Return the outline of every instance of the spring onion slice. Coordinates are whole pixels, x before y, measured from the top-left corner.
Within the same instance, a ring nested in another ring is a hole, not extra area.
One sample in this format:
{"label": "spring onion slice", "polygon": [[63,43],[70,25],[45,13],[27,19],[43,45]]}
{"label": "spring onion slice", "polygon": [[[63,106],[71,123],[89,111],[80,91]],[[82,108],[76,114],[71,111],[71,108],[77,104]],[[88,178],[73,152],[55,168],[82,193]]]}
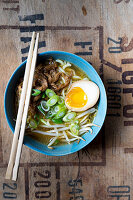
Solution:
{"label": "spring onion slice", "polygon": [[46,112],[48,112],[50,108],[51,107],[47,105],[46,102],[47,101],[41,101],[41,105],[42,109]]}
{"label": "spring onion slice", "polygon": [[63,120],[61,119],[55,119],[55,117],[51,119],[54,123],[59,124],[63,124]]}
{"label": "spring onion slice", "polygon": [[46,96],[44,92],[42,95],[42,98],[45,98]]}
{"label": "spring onion slice", "polygon": [[50,119],[55,116],[56,113],[52,111],[54,110],[52,109],[47,112],[45,117],[47,118],[45,119]]}
{"label": "spring onion slice", "polygon": [[36,89],[32,89],[33,93],[32,92],[32,96],[37,96],[42,92],[40,90]]}
{"label": "spring onion slice", "polygon": [[79,120],[75,120],[74,123],[79,125]]}
{"label": "spring onion slice", "polygon": [[37,106],[38,109],[45,117],[45,113],[40,104],[39,106]]}
{"label": "spring onion slice", "polygon": [[56,104],[59,98],[59,96],[55,95],[53,95],[46,103],[46,105],[51,107],[52,106]]}
{"label": "spring onion slice", "polygon": [[63,105],[65,105],[65,102],[63,97],[61,96],[59,96],[58,104],[62,106]]}
{"label": "spring onion slice", "polygon": [[52,90],[50,89],[46,89],[45,94],[46,92],[46,95],[50,98],[55,95],[57,94]]}
{"label": "spring onion slice", "polygon": [[57,105],[53,107],[53,111],[55,114],[62,109],[62,105]]}
{"label": "spring onion slice", "polygon": [[58,119],[63,118],[66,113],[66,108],[63,108],[59,110],[55,116],[55,119]]}
{"label": "spring onion slice", "polygon": [[68,122],[72,120],[76,117],[76,113],[74,112],[70,112],[68,113],[63,117],[63,121],[66,122]]}
{"label": "spring onion slice", "polygon": [[37,128],[38,123],[33,119],[31,119],[29,123],[29,127],[33,129]]}
{"label": "spring onion slice", "polygon": [[77,124],[73,124],[73,122],[70,126],[70,130],[73,135],[78,135],[79,131],[79,125]]}

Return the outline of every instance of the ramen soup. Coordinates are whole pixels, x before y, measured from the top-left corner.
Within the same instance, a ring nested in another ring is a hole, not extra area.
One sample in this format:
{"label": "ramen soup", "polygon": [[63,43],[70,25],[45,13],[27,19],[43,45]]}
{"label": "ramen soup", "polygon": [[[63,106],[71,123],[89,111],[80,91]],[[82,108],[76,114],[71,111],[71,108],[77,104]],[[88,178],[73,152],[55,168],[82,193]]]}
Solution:
{"label": "ramen soup", "polygon": [[[84,140],[82,137],[84,133],[89,132],[86,134],[92,134],[92,126],[98,126],[95,124],[93,124],[93,120],[96,115],[97,111],[97,103],[99,96],[99,89],[97,85],[89,79],[89,78],[81,69],[69,62],[57,59],[57,60],[51,58],[36,66],[33,82],[33,84],[30,102],[27,119],[26,129],[26,133],[31,137],[36,140],[47,145],[47,147],[53,149],[56,145],[68,143],[69,144],[75,141],[79,142],[80,140]],[[16,102],[18,106],[21,93],[23,81],[22,79],[16,89]]]}

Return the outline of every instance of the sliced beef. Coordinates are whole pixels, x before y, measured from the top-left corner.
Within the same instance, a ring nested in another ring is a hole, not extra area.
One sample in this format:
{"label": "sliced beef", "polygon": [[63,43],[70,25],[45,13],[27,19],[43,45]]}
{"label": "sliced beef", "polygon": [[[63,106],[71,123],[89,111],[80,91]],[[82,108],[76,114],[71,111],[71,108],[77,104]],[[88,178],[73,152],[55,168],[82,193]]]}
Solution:
{"label": "sliced beef", "polygon": [[46,73],[52,70],[52,69],[56,69],[58,67],[56,63],[54,63],[50,65],[46,65],[44,69],[44,74],[46,71]]}
{"label": "sliced beef", "polygon": [[45,73],[45,74],[48,79],[48,82],[51,86],[52,81],[54,83],[58,81],[60,77],[61,73],[54,70],[51,70],[50,73]]}
{"label": "sliced beef", "polygon": [[31,117],[35,117],[34,116],[36,113],[36,103],[31,103],[31,101],[28,109],[28,115],[30,115]]}
{"label": "sliced beef", "polygon": [[32,97],[34,103],[35,102],[36,102],[41,98],[42,94],[40,94],[34,97]]}
{"label": "sliced beef", "polygon": [[71,78],[72,75],[68,76],[66,74],[62,73],[61,72],[61,76],[64,78],[65,82],[66,83],[55,84],[57,83],[52,82],[51,85],[52,89],[56,92],[57,92],[66,87],[66,85],[67,87],[70,82]]}
{"label": "sliced beef", "polygon": [[[60,73],[56,71],[57,66],[58,67],[55,61],[51,58],[47,60],[46,63],[42,64],[40,64],[36,67],[34,77],[33,84],[33,88],[36,89],[37,89],[43,92],[44,91],[48,88],[48,84],[53,83],[51,82],[55,82],[59,79]],[[37,98],[34,97],[34,101],[38,100],[39,98],[35,97]]]}
{"label": "sliced beef", "polygon": [[33,84],[33,88],[36,89],[37,89],[43,92],[44,91],[48,88],[48,82],[46,76],[43,75],[39,73],[35,73],[34,75]]}
{"label": "sliced beef", "polygon": [[49,58],[47,62],[45,63],[44,72],[46,73],[52,70],[57,68],[58,66],[56,62],[56,61],[53,60],[53,58]]}

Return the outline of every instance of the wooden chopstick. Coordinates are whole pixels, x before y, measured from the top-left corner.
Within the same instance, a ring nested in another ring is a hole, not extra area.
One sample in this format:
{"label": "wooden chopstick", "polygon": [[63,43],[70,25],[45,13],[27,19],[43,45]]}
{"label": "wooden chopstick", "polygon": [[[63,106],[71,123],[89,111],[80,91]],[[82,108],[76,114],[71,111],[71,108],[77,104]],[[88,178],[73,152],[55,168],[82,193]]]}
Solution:
{"label": "wooden chopstick", "polygon": [[35,32],[33,32],[31,43],[30,47],[27,61],[26,66],[24,78],[23,84],[22,91],[20,99],[18,111],[16,123],[15,128],[13,139],[11,150],[9,161],[7,169],[5,178],[7,179],[11,179],[12,175],[12,171],[15,160],[16,153],[18,142],[19,133],[21,124],[23,111],[24,107],[25,100],[27,88],[29,76],[31,65],[33,53],[33,51],[35,40]]}
{"label": "wooden chopstick", "polygon": [[21,153],[23,142],[25,130],[27,116],[28,110],[30,99],[32,87],[33,78],[36,64],[37,56],[38,47],[39,33],[37,33],[37,39],[36,37],[35,47],[34,49],[32,62],[31,67],[29,79],[27,91],[25,102],[25,105],[23,115],[21,127],[20,132],[20,136],[19,138],[17,151],[16,156],[15,164],[14,164],[12,180],[16,181],[17,177],[18,170],[19,164]]}

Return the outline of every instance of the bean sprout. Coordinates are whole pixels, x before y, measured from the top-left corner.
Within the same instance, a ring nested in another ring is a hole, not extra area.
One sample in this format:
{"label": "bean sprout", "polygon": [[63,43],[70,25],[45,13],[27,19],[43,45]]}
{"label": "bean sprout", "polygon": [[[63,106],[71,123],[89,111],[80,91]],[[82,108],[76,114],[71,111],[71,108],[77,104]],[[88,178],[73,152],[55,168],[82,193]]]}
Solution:
{"label": "bean sprout", "polygon": [[85,121],[88,117],[88,115],[86,115],[80,122],[80,124]]}
{"label": "bean sprout", "polygon": [[[78,138],[73,138],[68,140],[70,141],[71,142],[78,140]],[[63,142],[68,142],[64,139],[60,140]]]}
{"label": "bean sprout", "polygon": [[[68,127],[63,128],[57,129],[57,131],[63,131],[71,129]],[[55,130],[51,130],[46,132],[51,132],[51,133],[55,132]]]}
{"label": "bean sprout", "polygon": [[48,145],[49,148],[53,143],[54,145],[54,143],[58,137],[56,137],[52,138],[52,139]]}
{"label": "bean sprout", "polygon": [[92,108],[84,112],[76,117],[77,119],[83,117],[84,115],[93,113],[97,110],[94,108]]}
{"label": "bean sprout", "polygon": [[55,131],[57,135],[57,138],[59,136],[59,132],[58,132],[57,128],[54,128]]}
{"label": "bean sprout", "polygon": [[40,127],[47,128],[58,128],[67,127],[64,125],[49,125],[51,126],[44,125],[40,125]]}
{"label": "bean sprout", "polygon": [[87,123],[88,120],[86,119],[84,122],[80,123],[80,127],[81,126]]}
{"label": "bean sprout", "polygon": [[101,127],[99,125],[91,123],[84,125],[81,127],[87,127],[94,126]]}
{"label": "bean sprout", "polygon": [[67,142],[70,144],[70,140],[67,135],[65,131],[63,131],[63,135],[65,136]]}
{"label": "bean sprout", "polygon": [[[38,133],[44,135],[52,136],[56,136],[57,135],[56,132],[51,132],[53,133],[49,132],[46,132],[38,130],[33,130],[32,132]],[[61,136],[61,134],[58,135]]]}
{"label": "bean sprout", "polygon": [[68,132],[69,134],[74,137],[81,140],[85,141],[83,138],[73,134],[69,131]]}

